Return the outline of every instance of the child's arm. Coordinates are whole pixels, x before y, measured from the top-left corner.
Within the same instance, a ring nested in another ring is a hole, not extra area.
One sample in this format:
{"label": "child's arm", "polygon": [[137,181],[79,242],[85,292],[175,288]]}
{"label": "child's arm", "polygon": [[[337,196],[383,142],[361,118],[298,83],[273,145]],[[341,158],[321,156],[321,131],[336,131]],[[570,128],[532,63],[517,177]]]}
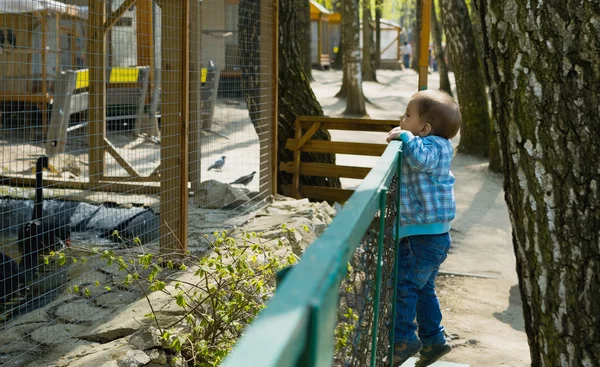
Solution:
{"label": "child's arm", "polygon": [[410,131],[402,130],[399,134],[399,138],[403,143],[403,147],[404,157],[407,162],[414,170],[426,172],[433,170],[438,164],[440,157],[440,150],[436,145],[424,144],[422,139],[415,137]]}

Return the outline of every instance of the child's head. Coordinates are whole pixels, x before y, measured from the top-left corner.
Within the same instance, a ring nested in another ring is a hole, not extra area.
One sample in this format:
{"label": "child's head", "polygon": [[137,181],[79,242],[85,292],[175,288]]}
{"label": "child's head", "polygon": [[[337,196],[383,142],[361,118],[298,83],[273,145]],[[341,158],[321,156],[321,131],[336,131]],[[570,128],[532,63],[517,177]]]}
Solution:
{"label": "child's head", "polygon": [[407,107],[406,112],[401,118],[400,126],[405,130],[409,130],[416,136],[424,137],[430,135],[434,135],[449,139],[453,138],[458,133],[461,122],[461,114],[458,105],[453,98],[444,92],[432,90],[422,90],[413,95]]}

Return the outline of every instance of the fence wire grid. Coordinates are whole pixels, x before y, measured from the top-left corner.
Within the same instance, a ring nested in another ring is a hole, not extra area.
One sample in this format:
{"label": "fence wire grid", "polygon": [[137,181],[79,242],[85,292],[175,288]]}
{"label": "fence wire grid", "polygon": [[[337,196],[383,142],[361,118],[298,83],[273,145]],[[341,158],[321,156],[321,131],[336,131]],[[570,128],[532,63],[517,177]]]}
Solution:
{"label": "fence wire grid", "polygon": [[[202,250],[203,242],[193,242],[199,235],[236,224],[245,215],[265,204],[272,194],[272,154],[274,103],[274,7],[271,0],[214,0],[192,1],[166,0],[0,0],[0,325],[0,363],[24,364],[60,344],[63,339],[74,340],[116,304],[125,304],[142,296],[134,292],[115,298],[103,287],[92,287],[100,279],[104,285],[114,285],[119,280],[89,251],[94,248],[131,252],[134,245],[177,250]],[[46,258],[51,252],[90,257],[86,263],[61,264],[58,258]]]}

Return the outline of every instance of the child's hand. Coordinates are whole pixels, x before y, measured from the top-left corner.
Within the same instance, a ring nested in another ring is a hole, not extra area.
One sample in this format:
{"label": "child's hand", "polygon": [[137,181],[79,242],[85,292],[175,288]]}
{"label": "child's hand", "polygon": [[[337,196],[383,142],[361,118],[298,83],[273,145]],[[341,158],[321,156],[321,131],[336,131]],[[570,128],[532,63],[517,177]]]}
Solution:
{"label": "child's hand", "polygon": [[387,137],[386,140],[388,143],[393,140],[397,140],[400,135],[402,132],[403,131],[401,127],[396,127],[389,132]]}

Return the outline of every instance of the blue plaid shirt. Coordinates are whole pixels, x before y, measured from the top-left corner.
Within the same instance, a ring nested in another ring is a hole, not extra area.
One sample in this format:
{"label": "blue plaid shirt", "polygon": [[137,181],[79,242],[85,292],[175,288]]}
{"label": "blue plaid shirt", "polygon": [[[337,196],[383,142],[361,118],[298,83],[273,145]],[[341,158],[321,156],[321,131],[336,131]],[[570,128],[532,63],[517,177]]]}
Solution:
{"label": "blue plaid shirt", "polygon": [[450,222],[454,219],[456,211],[456,205],[453,187],[455,180],[450,168],[454,152],[450,141],[444,138],[431,135],[423,138],[413,136],[411,132],[403,131],[399,139],[403,141],[403,159],[401,175],[400,202],[400,211],[401,237],[412,235],[446,233],[450,228]]}

